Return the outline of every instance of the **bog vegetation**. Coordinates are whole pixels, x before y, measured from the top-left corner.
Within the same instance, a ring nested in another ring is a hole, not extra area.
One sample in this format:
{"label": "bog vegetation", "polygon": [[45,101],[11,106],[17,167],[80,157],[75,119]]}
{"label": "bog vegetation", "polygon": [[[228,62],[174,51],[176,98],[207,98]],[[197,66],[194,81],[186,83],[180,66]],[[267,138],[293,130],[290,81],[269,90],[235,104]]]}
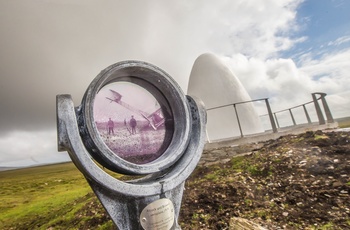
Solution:
{"label": "bog vegetation", "polygon": [[79,229],[84,228],[85,222],[89,220],[85,218],[80,219],[79,212],[88,201],[95,200],[91,193],[91,190],[85,179],[72,163],[61,164],[7,171],[0,172],[0,229],[49,229],[50,227],[56,229]]}
{"label": "bog vegetation", "polygon": [[[180,217],[180,222],[183,229],[228,229],[231,216],[246,218],[270,229],[278,228],[283,229],[350,229],[350,137],[349,132],[325,132],[319,131],[295,135],[290,135],[262,143],[259,148],[249,149],[248,155],[235,157],[225,163],[198,166],[186,183]],[[54,165],[0,172],[0,229],[114,229],[114,225],[91,190],[85,179],[72,163]],[[235,151],[234,148],[226,147],[215,151]]]}

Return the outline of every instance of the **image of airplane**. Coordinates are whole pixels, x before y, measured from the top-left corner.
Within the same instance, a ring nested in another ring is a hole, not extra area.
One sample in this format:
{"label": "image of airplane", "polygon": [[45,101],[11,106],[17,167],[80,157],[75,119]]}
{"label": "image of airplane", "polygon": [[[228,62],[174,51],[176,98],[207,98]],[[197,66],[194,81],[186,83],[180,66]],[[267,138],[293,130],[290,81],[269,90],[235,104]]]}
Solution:
{"label": "image of airplane", "polygon": [[114,102],[122,106],[130,111],[134,112],[140,115],[146,120],[148,121],[149,126],[150,126],[155,130],[156,130],[164,124],[165,120],[163,113],[161,108],[157,109],[157,110],[150,114],[136,108],[121,100],[123,96],[119,93],[111,89],[109,89],[111,93],[111,97],[107,97],[105,98],[111,102],[111,103]]}

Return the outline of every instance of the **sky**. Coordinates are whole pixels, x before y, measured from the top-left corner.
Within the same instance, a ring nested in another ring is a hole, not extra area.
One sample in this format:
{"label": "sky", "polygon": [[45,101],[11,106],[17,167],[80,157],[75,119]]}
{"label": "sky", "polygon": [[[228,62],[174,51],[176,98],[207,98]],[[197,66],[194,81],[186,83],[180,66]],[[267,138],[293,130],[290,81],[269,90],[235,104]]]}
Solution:
{"label": "sky", "polygon": [[146,61],[160,67],[175,79],[185,93],[192,66],[196,58],[203,53],[212,53],[224,60],[244,86],[252,99],[268,97],[273,111],[275,111],[310,101],[312,92],[327,92],[327,101],[335,118],[350,116],[350,9],[350,1],[346,0],[195,0],[191,1],[183,0],[144,1],[140,0],[106,0],[102,2],[97,0],[0,0],[0,133],[0,166],[24,166],[70,160],[66,152],[57,152],[55,103],[57,94],[71,94],[77,107],[80,103],[84,93],[91,81],[105,68],[119,61],[132,60]]}

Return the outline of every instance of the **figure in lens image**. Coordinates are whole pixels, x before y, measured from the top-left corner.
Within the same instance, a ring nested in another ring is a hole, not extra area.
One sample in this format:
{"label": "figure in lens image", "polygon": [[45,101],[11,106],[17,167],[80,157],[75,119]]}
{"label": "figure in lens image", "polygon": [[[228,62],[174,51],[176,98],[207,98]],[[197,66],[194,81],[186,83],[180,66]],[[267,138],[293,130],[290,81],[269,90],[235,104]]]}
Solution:
{"label": "figure in lens image", "polygon": [[136,129],[137,123],[134,117],[135,116],[131,116],[130,123],[131,128],[131,132],[132,136],[134,134],[136,134]]}
{"label": "figure in lens image", "polygon": [[109,135],[111,135],[111,132],[114,136],[114,123],[111,119],[110,117],[107,123],[108,136]]}

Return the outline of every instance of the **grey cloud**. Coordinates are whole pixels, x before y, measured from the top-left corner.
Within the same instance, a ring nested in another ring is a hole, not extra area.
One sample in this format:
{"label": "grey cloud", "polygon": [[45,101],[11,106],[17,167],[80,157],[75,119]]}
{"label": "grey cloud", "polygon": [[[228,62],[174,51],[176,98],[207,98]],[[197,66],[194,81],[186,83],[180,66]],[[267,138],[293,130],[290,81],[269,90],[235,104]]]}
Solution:
{"label": "grey cloud", "polygon": [[195,59],[202,53],[211,52],[221,55],[231,55],[239,53],[265,58],[293,44],[286,33],[276,36],[277,32],[293,26],[294,21],[293,14],[300,1],[276,0],[267,2],[249,0],[245,1],[171,1],[143,1],[139,0],[125,1],[107,1],[103,3],[91,0],[63,1],[14,1],[0,0],[0,32],[2,36],[0,40],[0,71],[0,136],[14,130],[24,130],[30,132],[41,130],[55,130],[55,95],[65,93],[71,94],[77,106],[90,82],[103,69],[116,62],[130,59],[146,61],[158,66],[170,74],[186,93],[189,74]]}

